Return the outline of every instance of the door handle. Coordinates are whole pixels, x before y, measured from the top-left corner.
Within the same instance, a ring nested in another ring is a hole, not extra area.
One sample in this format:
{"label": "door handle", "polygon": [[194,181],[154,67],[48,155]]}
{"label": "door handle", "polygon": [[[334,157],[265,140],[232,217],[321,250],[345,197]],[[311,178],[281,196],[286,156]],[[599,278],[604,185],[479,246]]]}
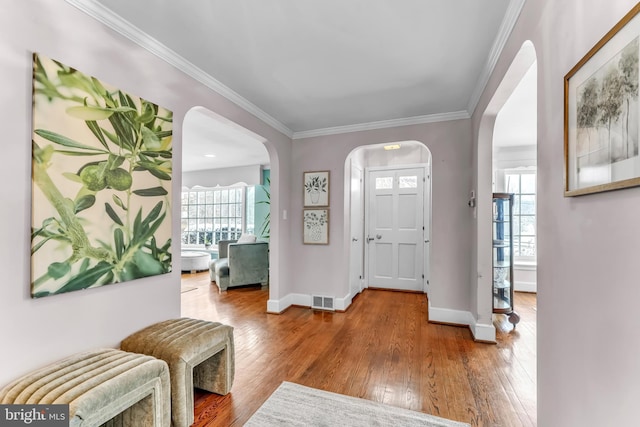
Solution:
{"label": "door handle", "polygon": [[380,239],[383,237],[379,234],[377,234],[376,237],[376,239]]}
{"label": "door handle", "polygon": [[373,240],[376,240],[372,237],[367,237],[367,243],[368,243]]}
{"label": "door handle", "polygon": [[352,240],[352,242],[357,242],[358,240],[358,238],[353,237]]}

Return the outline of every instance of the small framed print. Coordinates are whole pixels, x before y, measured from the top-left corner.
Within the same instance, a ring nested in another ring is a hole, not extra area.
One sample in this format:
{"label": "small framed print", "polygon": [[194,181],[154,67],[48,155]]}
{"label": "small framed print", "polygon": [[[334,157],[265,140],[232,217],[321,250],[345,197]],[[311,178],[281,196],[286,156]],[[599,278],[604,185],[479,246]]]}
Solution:
{"label": "small framed print", "polygon": [[303,244],[312,244],[325,245],[329,244],[329,209],[323,208],[325,209],[303,209]]}
{"label": "small framed print", "polygon": [[303,177],[304,203],[304,207],[318,207],[329,206],[329,171],[313,171],[309,172],[304,172]]}

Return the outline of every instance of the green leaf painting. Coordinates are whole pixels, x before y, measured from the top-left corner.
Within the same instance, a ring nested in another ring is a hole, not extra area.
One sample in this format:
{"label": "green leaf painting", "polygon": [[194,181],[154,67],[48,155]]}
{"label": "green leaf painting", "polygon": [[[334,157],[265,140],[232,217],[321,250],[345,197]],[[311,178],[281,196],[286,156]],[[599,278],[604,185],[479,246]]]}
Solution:
{"label": "green leaf painting", "polygon": [[31,279],[31,295],[35,298],[106,285],[171,272],[171,205],[172,143],[172,112],[148,101],[122,91],[40,54],[34,54],[33,87]]}

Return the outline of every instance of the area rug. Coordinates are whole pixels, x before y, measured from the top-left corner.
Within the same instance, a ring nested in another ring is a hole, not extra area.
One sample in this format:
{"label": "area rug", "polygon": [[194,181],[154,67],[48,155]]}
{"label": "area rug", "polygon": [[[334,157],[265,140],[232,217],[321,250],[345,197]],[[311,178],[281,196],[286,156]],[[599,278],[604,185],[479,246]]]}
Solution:
{"label": "area rug", "polygon": [[324,391],[284,381],[259,409],[254,414],[245,425],[251,427],[280,426],[352,426],[356,427],[385,426],[399,426],[456,427],[469,426],[469,424],[457,422],[438,417],[357,398]]}

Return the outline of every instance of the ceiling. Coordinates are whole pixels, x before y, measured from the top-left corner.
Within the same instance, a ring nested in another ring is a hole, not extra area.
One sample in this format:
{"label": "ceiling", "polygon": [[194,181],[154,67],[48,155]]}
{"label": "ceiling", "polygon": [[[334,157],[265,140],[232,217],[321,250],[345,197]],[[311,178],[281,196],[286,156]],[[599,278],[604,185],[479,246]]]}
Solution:
{"label": "ceiling", "polygon": [[266,166],[270,164],[269,156],[263,140],[255,134],[212,112],[202,107],[194,107],[186,113],[183,125],[183,149],[182,156],[183,172],[257,165]]}
{"label": "ceiling", "polygon": [[421,123],[470,117],[525,0],[210,0],[206,1],[144,0],[66,0],[72,4],[160,56],[245,109],[294,139],[310,136],[415,123]]}
{"label": "ceiling", "polygon": [[499,148],[531,147],[537,145],[537,65],[534,63],[525,74],[503,106],[496,117],[494,128],[493,148]]}

